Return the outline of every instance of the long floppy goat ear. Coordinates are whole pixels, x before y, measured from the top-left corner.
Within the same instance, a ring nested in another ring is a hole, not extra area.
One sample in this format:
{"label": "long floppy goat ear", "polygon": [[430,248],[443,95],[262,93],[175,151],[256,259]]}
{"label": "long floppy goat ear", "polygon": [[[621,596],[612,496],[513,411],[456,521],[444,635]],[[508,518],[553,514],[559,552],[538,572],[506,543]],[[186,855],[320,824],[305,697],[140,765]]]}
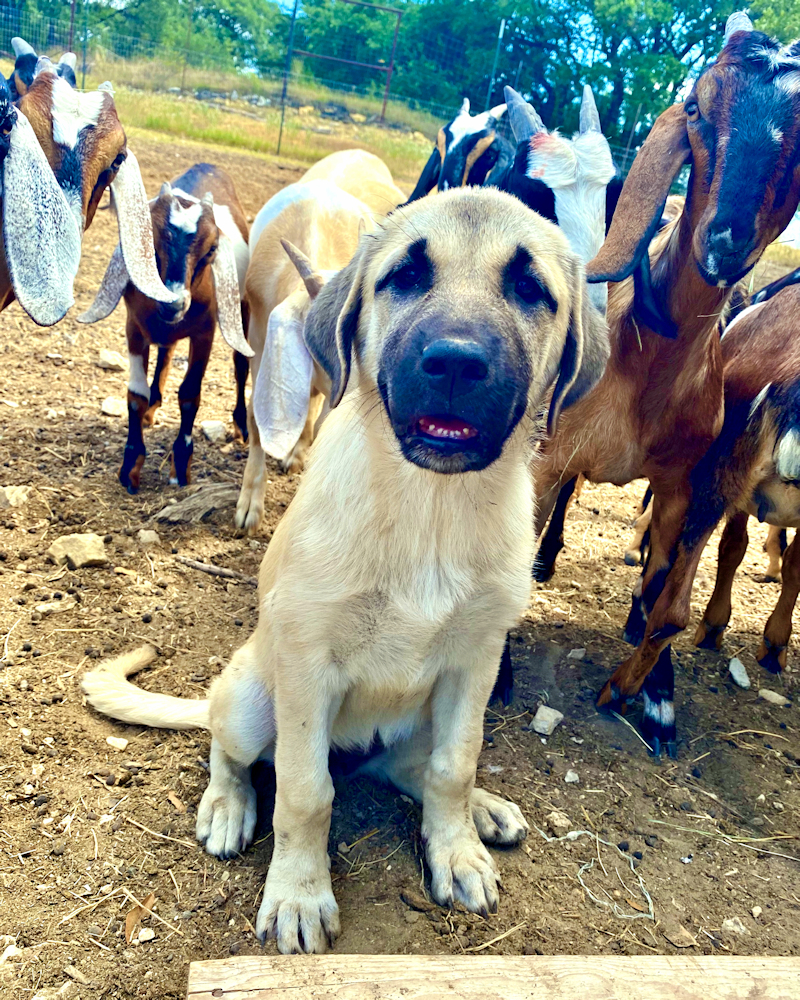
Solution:
{"label": "long floppy goat ear", "polygon": [[302,309],[298,308],[298,299],[302,296],[299,292],[286,299],[273,309],[269,317],[264,349],[253,393],[253,412],[262,446],[267,453],[279,460],[284,460],[292,451],[300,437],[307,419],[315,365],[303,338],[303,322]]}
{"label": "long floppy goat ear", "polygon": [[178,296],[168,290],[161,280],[156,266],[151,214],[138,163],[132,152],[128,151],[126,156],[111,184],[112,199],[117,215],[122,255],[131,281],[145,296],[158,302],[175,302]]}
{"label": "long floppy goat ear", "polygon": [[547,431],[549,435],[554,434],[560,412],[576,403],[595,387],[604,373],[610,354],[610,346],[607,326],[603,317],[591,304],[586,286],[584,267],[579,258],[574,257],[572,267],[572,300],[569,325],[547,419]]}
{"label": "long floppy goat ear", "polygon": [[622,189],[605,242],[594,259],[587,265],[587,280],[591,282],[620,281],[632,274],[643,258],[660,224],[662,211],[672,183],[682,166],[690,159],[691,151],[687,132],[684,105],[672,105],[659,116],[650,134],[636,156]]}
{"label": "long floppy goat ear", "polygon": [[220,231],[217,251],[211,266],[215,285],[217,305],[217,321],[222,336],[231,348],[246,357],[253,357],[255,353],[245,339],[243,328],[240,291],[235,253],[232,241]]}
{"label": "long floppy goat ear", "polygon": [[130,279],[124,260],[120,244],[117,244],[102,280],[101,285],[92,304],[89,309],[78,317],[78,322],[90,324],[104,319],[112,313],[118,304],[128,284]]}
{"label": "long floppy goat ear", "polygon": [[409,204],[424,197],[437,185],[443,159],[444,139],[444,133],[440,129],[441,141],[437,138],[437,144],[432,151],[422,171],[415,187],[405,204]]}
{"label": "long floppy goat ear", "polygon": [[358,327],[362,302],[362,283],[366,241],[362,241],[352,260],[324,286],[312,304],[305,322],[304,333],[306,344],[312,356],[331,380],[330,409],[338,405],[344,394],[350,374],[352,351]]}
{"label": "long floppy goat ear", "polygon": [[25,311],[40,326],[50,326],[61,320],[73,303],[73,283],[80,263],[81,235],[73,214],[27,118],[17,108],[15,121],[9,136],[9,150],[2,165],[3,185],[3,235],[6,261],[16,297]]}

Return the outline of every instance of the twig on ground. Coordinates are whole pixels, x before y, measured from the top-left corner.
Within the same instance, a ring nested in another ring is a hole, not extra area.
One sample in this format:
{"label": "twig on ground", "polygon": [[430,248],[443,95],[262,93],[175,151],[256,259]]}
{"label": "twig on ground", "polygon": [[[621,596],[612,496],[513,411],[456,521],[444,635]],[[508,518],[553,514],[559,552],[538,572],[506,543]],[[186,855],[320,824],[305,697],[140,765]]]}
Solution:
{"label": "twig on ground", "polygon": [[192,568],[210,575],[239,581],[247,584],[251,586],[257,586],[258,583],[257,578],[223,567],[219,567],[184,557],[177,556],[176,561]]}
{"label": "twig on ground", "polygon": [[186,847],[195,848],[200,846],[196,843],[192,843],[187,841],[174,838],[166,835],[160,834],[152,830],[140,823],[134,820],[130,817],[125,817],[126,821],[143,831],[154,837],[179,844]]}

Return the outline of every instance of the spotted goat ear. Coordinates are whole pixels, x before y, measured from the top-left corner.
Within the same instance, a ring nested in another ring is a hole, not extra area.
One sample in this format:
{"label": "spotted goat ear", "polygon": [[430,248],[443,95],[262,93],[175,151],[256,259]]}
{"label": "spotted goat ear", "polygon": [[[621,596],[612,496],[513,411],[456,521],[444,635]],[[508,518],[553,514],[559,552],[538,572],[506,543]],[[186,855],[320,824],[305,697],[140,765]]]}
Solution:
{"label": "spotted goat ear", "polygon": [[211,264],[215,285],[217,308],[217,321],[223,337],[231,348],[246,357],[253,357],[255,353],[245,338],[243,330],[240,291],[237,267],[233,243],[227,236],[220,232],[217,252]]}
{"label": "spotted goat ear", "polygon": [[121,245],[117,244],[102,280],[101,285],[90,308],[77,318],[80,323],[91,324],[106,318],[114,311],[125,291],[130,279],[122,253]]}
{"label": "spotted goat ear", "polygon": [[168,290],[161,280],[156,264],[151,215],[137,159],[129,149],[110,186],[112,199],[117,215],[122,256],[129,278],[142,293],[154,301],[167,303],[176,301],[178,296]]}
{"label": "spotted goat ear", "polygon": [[61,320],[73,303],[73,283],[79,266],[81,250],[81,235],[73,214],[28,120],[20,110],[15,109],[16,120],[9,135],[9,150],[3,162],[3,235],[6,260],[14,292],[23,309],[40,326],[50,326]]}

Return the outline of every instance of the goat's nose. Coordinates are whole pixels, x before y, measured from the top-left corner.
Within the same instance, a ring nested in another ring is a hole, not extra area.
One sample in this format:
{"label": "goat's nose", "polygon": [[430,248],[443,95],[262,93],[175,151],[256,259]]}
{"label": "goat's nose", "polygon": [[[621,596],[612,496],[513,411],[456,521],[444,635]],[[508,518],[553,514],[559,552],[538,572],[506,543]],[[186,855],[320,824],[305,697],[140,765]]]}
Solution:
{"label": "goat's nose", "polygon": [[453,395],[461,395],[471,391],[489,376],[488,358],[484,347],[475,341],[445,338],[430,342],[422,351],[422,370],[432,384],[441,391]]}

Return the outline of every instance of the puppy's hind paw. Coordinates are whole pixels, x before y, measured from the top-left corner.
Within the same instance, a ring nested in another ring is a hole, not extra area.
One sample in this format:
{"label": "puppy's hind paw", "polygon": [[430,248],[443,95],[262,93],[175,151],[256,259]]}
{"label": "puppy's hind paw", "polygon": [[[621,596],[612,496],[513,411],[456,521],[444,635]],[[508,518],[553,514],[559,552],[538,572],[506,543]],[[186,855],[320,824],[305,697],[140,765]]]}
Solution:
{"label": "puppy's hind paw", "polygon": [[315,892],[289,885],[286,892],[280,891],[280,887],[271,885],[268,878],[256,923],[256,932],[262,943],[269,937],[275,938],[279,952],[283,954],[322,954],[333,944],[340,931],[339,911],[330,885]]}
{"label": "puppy's hind paw", "polygon": [[202,797],[198,811],[196,834],[198,840],[210,855],[225,859],[242,852],[253,840],[257,816],[256,793],[250,782],[232,781],[224,785],[216,784],[212,780]]}
{"label": "puppy's hind paw", "polygon": [[529,827],[520,809],[513,803],[482,789],[474,788],[470,801],[473,819],[480,839],[485,843],[501,846],[513,846],[519,844],[528,835]]}

